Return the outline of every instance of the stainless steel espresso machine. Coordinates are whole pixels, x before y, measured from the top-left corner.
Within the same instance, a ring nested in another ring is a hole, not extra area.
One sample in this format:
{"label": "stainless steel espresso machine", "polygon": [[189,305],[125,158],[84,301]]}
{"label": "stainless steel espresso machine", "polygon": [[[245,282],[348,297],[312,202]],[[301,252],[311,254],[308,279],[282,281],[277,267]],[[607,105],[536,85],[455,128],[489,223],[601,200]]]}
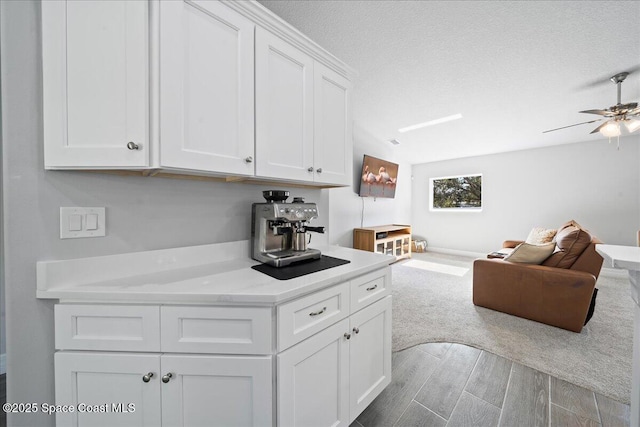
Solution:
{"label": "stainless steel espresso machine", "polygon": [[308,248],[308,232],[324,233],[325,227],[313,227],[306,224],[310,221],[319,217],[316,203],[305,203],[302,198],[295,197],[291,203],[285,203],[289,196],[289,191],[268,190],[262,192],[267,203],[253,203],[252,208],[252,229],[251,233],[252,245],[252,259],[277,267],[283,267],[299,261],[318,259],[322,256],[320,250]]}

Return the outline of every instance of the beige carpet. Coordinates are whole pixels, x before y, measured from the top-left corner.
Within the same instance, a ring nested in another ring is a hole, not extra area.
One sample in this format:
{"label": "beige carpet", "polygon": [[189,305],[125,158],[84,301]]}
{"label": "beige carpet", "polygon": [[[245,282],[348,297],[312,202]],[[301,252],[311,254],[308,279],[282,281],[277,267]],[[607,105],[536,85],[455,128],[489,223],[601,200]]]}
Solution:
{"label": "beige carpet", "polygon": [[480,348],[594,391],[624,403],[630,402],[633,325],[633,303],[630,296],[630,286],[628,278],[600,276],[596,285],[599,289],[594,316],[580,334],[476,306],[472,302],[472,259],[441,254],[413,254],[413,260],[393,264],[393,350],[398,351],[424,342],[452,342],[465,344]]}

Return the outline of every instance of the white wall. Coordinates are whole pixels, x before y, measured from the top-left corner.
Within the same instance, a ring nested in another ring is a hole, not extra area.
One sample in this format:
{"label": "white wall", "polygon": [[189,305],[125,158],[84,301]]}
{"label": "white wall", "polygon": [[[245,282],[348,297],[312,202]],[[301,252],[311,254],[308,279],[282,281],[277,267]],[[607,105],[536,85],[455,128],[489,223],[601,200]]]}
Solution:
{"label": "white wall", "polygon": [[[120,176],[77,172],[45,171],[43,167],[43,150],[40,21],[40,1],[1,1],[0,5],[1,29],[0,40],[2,93],[4,222],[5,230],[4,249],[6,268],[8,402],[54,403],[53,353],[54,349],[53,302],[36,299],[36,262],[40,260],[63,259],[248,239],[250,235],[250,210],[252,202],[262,202],[261,190],[273,188],[267,186]],[[59,210],[60,206],[106,206],[107,235],[103,238],[59,240]],[[299,195],[318,203],[321,214],[317,224],[328,225],[329,190],[291,188],[291,195]],[[9,417],[9,426],[54,426],[55,417],[36,414]],[[328,236],[314,235],[314,244],[326,242]]]}
{"label": "white wall", "polygon": [[[390,224],[409,224],[411,213],[411,165],[401,162],[394,152],[393,147],[388,141],[381,140],[369,134],[356,124],[354,130],[353,186],[349,187],[331,190],[329,195],[330,207],[330,239],[331,243],[343,246],[352,247],[353,237],[353,228]],[[391,161],[399,164],[395,199],[366,197],[362,198],[358,196],[362,167],[362,162],[364,154]]]}
{"label": "white wall", "polygon": [[[621,138],[619,151],[615,142],[609,144],[604,140],[422,164],[413,166],[412,220],[414,234],[425,237],[430,247],[476,252],[487,252],[501,247],[502,240],[511,239],[524,239],[532,227],[540,226],[555,228],[567,220],[574,219],[608,244],[635,245],[636,234],[640,227],[640,135]],[[466,174],[483,173],[483,212],[429,212],[429,178]]]}

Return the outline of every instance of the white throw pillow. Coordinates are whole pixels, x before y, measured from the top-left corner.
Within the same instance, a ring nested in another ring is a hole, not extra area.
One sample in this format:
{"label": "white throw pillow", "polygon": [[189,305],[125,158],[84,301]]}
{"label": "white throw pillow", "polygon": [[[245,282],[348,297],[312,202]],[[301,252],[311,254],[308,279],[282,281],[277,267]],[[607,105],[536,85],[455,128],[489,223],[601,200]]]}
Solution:
{"label": "white throw pillow", "polygon": [[555,242],[551,242],[537,245],[524,242],[520,244],[507,256],[503,260],[516,263],[540,264],[553,253],[555,246]]}
{"label": "white throw pillow", "polygon": [[555,236],[558,230],[554,229],[546,229],[542,227],[534,227],[530,232],[528,236],[525,241],[527,243],[537,245],[547,243],[554,241]]}

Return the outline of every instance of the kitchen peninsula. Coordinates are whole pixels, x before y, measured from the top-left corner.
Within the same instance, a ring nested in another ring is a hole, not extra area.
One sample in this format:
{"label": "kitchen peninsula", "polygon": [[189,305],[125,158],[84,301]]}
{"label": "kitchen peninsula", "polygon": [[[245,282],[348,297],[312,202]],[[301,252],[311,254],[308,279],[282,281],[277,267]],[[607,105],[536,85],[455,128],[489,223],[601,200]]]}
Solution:
{"label": "kitchen peninsula", "polygon": [[[38,298],[59,300],[55,307],[55,336],[56,405],[108,404],[117,410],[94,413],[57,413],[57,425],[82,425],[84,420],[115,425],[121,423],[144,425],[212,424],[229,425],[267,425],[350,424],[389,383],[391,376],[391,273],[387,256],[340,247],[321,247],[322,254],[346,260],[350,263],[289,280],[276,280],[251,268],[256,262],[249,258],[249,242],[235,242],[69,260],[38,262]],[[135,412],[118,410],[133,404]]]}

